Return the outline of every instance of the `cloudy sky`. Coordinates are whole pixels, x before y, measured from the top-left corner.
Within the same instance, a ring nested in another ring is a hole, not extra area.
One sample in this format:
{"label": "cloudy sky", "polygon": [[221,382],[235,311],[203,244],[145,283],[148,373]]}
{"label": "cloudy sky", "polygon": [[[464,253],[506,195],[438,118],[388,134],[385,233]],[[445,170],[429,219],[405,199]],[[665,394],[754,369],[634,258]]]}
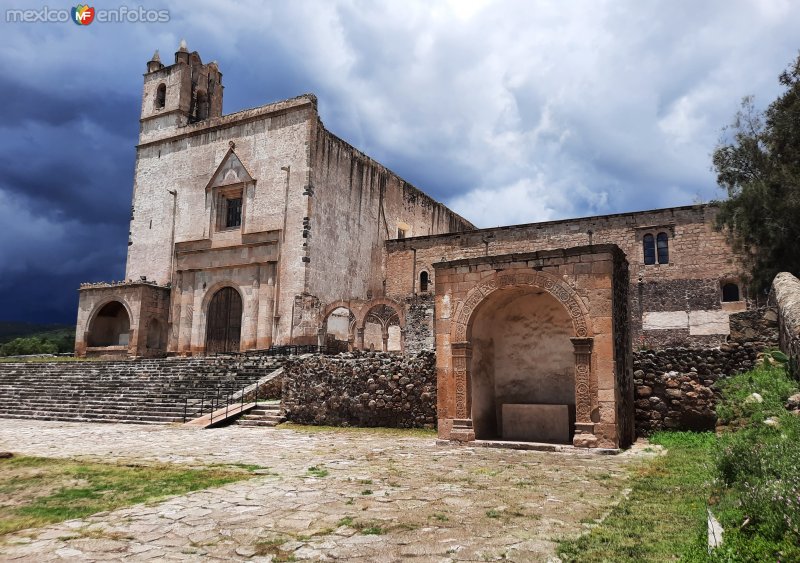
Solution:
{"label": "cloudy sky", "polygon": [[[141,4],[170,11],[168,23],[9,23],[3,6],[0,41],[0,320],[74,322],[78,282],[123,279],[142,76],[155,48],[169,65],[181,37],[206,60],[217,60],[224,75],[226,113],[309,92],[316,93],[325,126],[482,227],[688,204],[720,197],[710,166],[710,154],[743,96],[752,94],[763,108],[781,92],[776,77],[799,53],[800,5],[793,1],[525,1],[431,0],[363,1],[155,1]],[[25,1],[17,7],[62,9],[61,4]],[[139,3],[110,1],[95,8],[138,7]]]}

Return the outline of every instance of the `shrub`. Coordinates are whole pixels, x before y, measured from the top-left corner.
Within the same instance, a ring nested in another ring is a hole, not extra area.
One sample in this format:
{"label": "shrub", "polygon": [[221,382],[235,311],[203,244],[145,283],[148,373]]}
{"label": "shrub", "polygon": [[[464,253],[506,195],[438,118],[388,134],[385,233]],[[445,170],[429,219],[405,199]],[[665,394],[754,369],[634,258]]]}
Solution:
{"label": "shrub", "polygon": [[735,375],[718,383],[722,396],[716,408],[719,423],[737,426],[745,426],[752,423],[761,423],[771,416],[777,416],[785,412],[784,405],[788,397],[797,391],[797,384],[788,377],[783,366],[764,363],[751,371]]}
{"label": "shrub", "polygon": [[28,337],[26,338],[18,338],[11,341],[0,346],[0,356],[30,355],[33,354],[53,354],[58,353],[59,349],[58,345],[51,341],[34,337]]}
{"label": "shrub", "polygon": [[[715,463],[721,489],[720,502],[717,509],[726,528],[726,548],[714,553],[714,560],[725,561],[728,554],[740,561],[762,561],[765,553],[771,553],[767,560],[800,557],[797,547],[800,543],[800,418],[786,411],[784,405],[786,398],[797,391],[796,383],[790,380],[783,367],[765,364],[752,371],[734,376],[722,385],[722,399],[718,406],[718,417],[740,429],[722,435],[719,440]],[[754,392],[760,399],[754,399]]]}

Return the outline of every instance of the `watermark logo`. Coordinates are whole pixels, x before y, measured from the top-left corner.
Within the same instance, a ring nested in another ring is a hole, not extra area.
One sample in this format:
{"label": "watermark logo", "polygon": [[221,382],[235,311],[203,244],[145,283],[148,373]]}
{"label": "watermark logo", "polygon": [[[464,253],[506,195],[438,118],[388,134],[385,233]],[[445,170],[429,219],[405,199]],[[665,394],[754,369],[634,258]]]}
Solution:
{"label": "watermark logo", "polygon": [[142,6],[128,6],[124,5],[114,8],[101,8],[97,9],[87,4],[79,4],[75,7],[70,9],[51,8],[47,6],[29,9],[9,9],[5,11],[5,18],[7,23],[54,23],[71,21],[80,26],[87,26],[95,22],[102,23],[165,23],[170,21],[170,11],[165,9],[149,9]]}
{"label": "watermark logo", "polygon": [[90,7],[87,5],[81,5],[79,4],[71,10],[71,19],[78,25],[87,25],[91,24],[95,17],[95,11],[94,7]]}

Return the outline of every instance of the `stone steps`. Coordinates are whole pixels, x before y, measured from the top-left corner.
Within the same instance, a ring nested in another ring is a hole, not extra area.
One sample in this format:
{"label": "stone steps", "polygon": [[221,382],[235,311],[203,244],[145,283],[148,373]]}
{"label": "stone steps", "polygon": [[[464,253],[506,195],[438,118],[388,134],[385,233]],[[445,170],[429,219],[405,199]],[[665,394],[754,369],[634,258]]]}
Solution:
{"label": "stone steps", "polygon": [[286,420],[282,414],[279,402],[271,403],[260,404],[242,416],[237,419],[236,424],[240,426],[259,427],[274,427]]}
{"label": "stone steps", "polygon": [[211,400],[225,401],[228,394],[237,392],[283,365],[285,358],[231,358],[209,357],[67,363],[0,364],[0,418],[29,418],[43,420],[90,422],[122,422],[152,424],[183,422],[185,405],[188,419],[198,415],[201,403],[207,413]]}

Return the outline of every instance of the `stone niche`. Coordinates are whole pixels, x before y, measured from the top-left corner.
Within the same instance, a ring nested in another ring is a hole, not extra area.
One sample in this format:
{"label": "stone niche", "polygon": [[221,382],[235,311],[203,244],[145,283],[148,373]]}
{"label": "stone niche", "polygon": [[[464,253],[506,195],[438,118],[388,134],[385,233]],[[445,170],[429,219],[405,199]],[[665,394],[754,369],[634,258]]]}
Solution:
{"label": "stone niche", "polygon": [[112,283],[82,284],[80,291],[75,350],[77,356],[99,357],[111,359],[133,357],[160,357],[166,354],[168,334],[168,318],[170,298],[170,288],[145,281]]}
{"label": "stone niche", "polygon": [[437,285],[435,309],[439,438],[464,443],[475,440],[562,443],[581,447],[614,449],[628,446],[634,440],[631,347],[627,324],[628,269],[624,255],[616,245],[598,245],[524,254],[490,256],[435,263]]}

